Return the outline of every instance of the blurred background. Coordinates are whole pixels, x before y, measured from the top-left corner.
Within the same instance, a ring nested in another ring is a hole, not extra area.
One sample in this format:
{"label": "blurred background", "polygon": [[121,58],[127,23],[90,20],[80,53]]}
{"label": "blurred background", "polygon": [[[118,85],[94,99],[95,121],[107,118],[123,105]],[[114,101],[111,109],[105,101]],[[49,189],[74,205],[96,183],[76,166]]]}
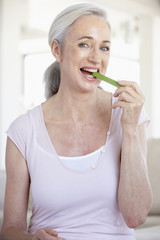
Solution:
{"label": "blurred background", "polygon": [[[5,169],[5,154],[6,136],[5,132],[10,124],[16,117],[44,101],[44,91],[43,74],[45,70],[54,60],[49,48],[47,36],[49,28],[55,16],[64,8],[72,4],[86,2],[92,2],[97,4],[106,9],[112,30],[112,38],[111,57],[107,75],[117,80],[122,79],[136,81],[139,83],[146,99],[145,108],[151,120],[151,123],[147,130],[147,138],[160,138],[160,109],[159,105],[160,101],[160,0],[93,0],[89,1],[63,0],[0,0],[0,170]],[[102,82],[102,86],[105,90],[114,91],[108,84]]]}

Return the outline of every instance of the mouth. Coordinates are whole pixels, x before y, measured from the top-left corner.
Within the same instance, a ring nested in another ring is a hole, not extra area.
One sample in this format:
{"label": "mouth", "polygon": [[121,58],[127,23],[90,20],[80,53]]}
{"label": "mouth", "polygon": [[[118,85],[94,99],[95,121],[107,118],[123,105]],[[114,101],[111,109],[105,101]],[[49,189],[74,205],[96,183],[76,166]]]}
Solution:
{"label": "mouth", "polygon": [[95,77],[93,75],[94,72],[99,72],[99,69],[97,68],[89,68],[83,67],[85,68],[80,68],[80,70],[84,76],[85,74],[86,77],[93,78],[94,80]]}

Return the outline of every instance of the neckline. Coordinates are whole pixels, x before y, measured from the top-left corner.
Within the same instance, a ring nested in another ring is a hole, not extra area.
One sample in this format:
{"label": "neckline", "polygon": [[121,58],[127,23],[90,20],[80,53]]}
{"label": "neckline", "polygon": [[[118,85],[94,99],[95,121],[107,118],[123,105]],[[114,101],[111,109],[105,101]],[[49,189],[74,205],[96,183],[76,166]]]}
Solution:
{"label": "neckline", "polygon": [[[42,102],[39,106],[41,120],[42,126],[48,142],[50,144],[52,151],[55,155],[57,160],[62,167],[72,172],[76,172],[83,173],[90,171],[94,171],[93,170],[89,168],[90,169],[86,169],[82,171],[78,170],[75,170],[68,167],[63,163],[58,154],[56,151],[56,150],[52,142],[46,127],[42,108]],[[107,134],[106,138],[105,143],[102,147],[103,150],[100,157],[97,162],[97,165],[96,170],[102,161],[101,160],[103,155],[106,150],[107,144],[108,139],[110,135],[113,115],[113,110],[111,107],[110,120],[108,130],[107,129]],[[111,100],[111,106],[112,106],[114,102],[114,98],[112,93]],[[94,152],[98,150],[98,149],[94,151]]]}
{"label": "neckline", "polygon": [[91,157],[95,155],[101,151],[104,147],[104,144],[103,146],[96,150],[90,153],[84,155],[71,157],[67,157],[59,155],[59,158],[65,160],[66,160],[70,159],[71,161],[74,160],[78,160],[83,159],[89,157]]}

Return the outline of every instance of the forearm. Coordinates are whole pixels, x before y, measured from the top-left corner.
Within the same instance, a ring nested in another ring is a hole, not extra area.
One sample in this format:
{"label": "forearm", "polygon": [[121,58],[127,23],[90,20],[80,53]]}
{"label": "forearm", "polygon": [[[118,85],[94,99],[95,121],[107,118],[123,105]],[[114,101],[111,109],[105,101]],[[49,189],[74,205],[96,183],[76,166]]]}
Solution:
{"label": "forearm", "polygon": [[33,237],[33,235],[28,233],[29,232],[16,228],[18,227],[9,227],[3,230],[2,231],[0,237],[1,237],[0,239],[3,240],[31,240]]}
{"label": "forearm", "polygon": [[145,157],[143,152],[141,146],[139,138],[138,129],[130,130],[123,130],[121,158],[120,177],[118,193],[118,200],[119,206],[125,219],[129,227],[135,227],[143,223],[150,208],[152,199],[151,190],[149,182],[147,169]]}

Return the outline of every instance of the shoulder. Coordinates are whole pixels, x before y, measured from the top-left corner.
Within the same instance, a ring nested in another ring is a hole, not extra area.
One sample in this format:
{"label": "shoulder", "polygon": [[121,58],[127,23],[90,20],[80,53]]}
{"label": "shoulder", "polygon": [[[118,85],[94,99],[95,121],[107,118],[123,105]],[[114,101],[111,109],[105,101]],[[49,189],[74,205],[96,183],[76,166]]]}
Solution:
{"label": "shoulder", "polygon": [[34,119],[34,116],[36,116],[38,111],[39,111],[40,106],[38,106],[32,109],[33,110],[28,110],[26,113],[22,114],[19,116],[14,120],[12,122],[9,127],[7,131],[10,129],[21,130],[27,127],[27,126],[30,122],[33,117]]}
{"label": "shoulder", "polygon": [[7,134],[14,131],[14,132],[21,131],[24,129],[25,129],[26,125],[28,121],[27,122],[28,118],[28,114],[26,113],[27,114],[23,114],[19,116],[14,120],[12,122],[9,127],[7,131]]}
{"label": "shoulder", "polygon": [[118,100],[118,98],[113,96],[112,92],[108,92],[103,90],[104,89],[100,89],[99,92],[100,97],[101,105],[104,106],[104,110],[106,110],[110,108],[113,113],[114,111],[114,115],[121,115],[122,111],[122,109],[120,108],[112,109],[112,105]]}
{"label": "shoulder", "polygon": [[141,111],[141,113],[139,119],[138,125],[140,125],[144,123],[145,123],[146,126],[148,126],[150,122],[150,120],[148,114],[146,112],[144,106]]}
{"label": "shoulder", "polygon": [[10,125],[7,131],[6,132],[7,135],[18,148],[24,157],[25,159],[26,157],[26,149],[29,142],[31,142],[33,136],[32,132],[33,133],[32,129],[34,129],[37,123],[34,123],[34,119],[36,115],[37,117],[39,111],[39,107],[35,107],[34,109],[30,110],[29,110],[24,114],[21,115],[14,120]]}
{"label": "shoulder", "polygon": [[[31,129],[34,127],[33,124],[36,125],[36,123],[34,123],[34,118],[39,114],[37,114],[40,110],[40,106],[38,106],[31,110],[29,110],[25,113],[17,117],[10,125],[6,132],[7,136],[11,138],[12,139],[20,139],[24,141],[25,141],[27,136],[28,136],[29,132],[33,130]],[[33,127],[31,127],[32,125]]]}
{"label": "shoulder", "polygon": [[100,101],[106,105],[107,103],[110,104],[111,107],[118,99],[117,97],[114,97],[112,92],[109,92],[102,89],[98,89],[98,95],[100,99]]}
{"label": "shoulder", "polygon": [[99,102],[101,107],[104,107],[104,111],[107,111],[105,110],[111,108],[112,104],[112,93],[104,90],[102,89],[97,89],[97,95],[99,100],[97,101]]}

